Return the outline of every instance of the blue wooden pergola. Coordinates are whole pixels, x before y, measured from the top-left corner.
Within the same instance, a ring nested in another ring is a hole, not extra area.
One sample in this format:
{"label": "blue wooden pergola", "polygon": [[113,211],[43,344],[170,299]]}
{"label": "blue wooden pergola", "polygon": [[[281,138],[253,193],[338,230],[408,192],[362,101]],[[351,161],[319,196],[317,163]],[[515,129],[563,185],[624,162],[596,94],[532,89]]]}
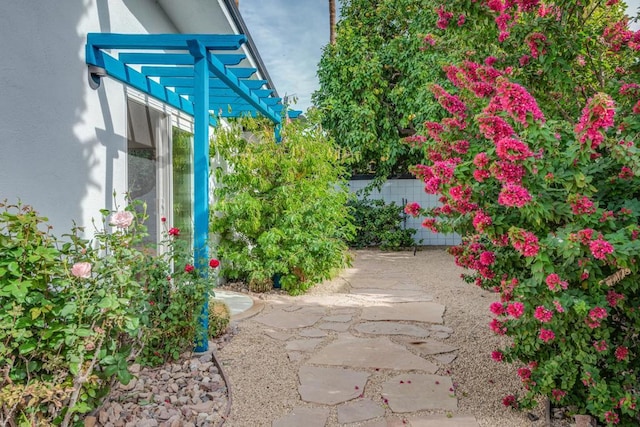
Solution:
{"label": "blue wooden pergola", "polygon": [[[162,34],[156,35],[136,34],[91,33],[87,35],[86,62],[89,67],[89,84],[97,88],[102,77],[109,76],[194,117],[194,150],[193,154],[194,180],[194,239],[193,246],[195,262],[200,271],[206,271],[208,259],[209,183],[209,126],[216,125],[215,117],[265,116],[275,124],[276,139],[280,140],[280,127],[286,107],[280,98],[274,96],[273,90],[263,88],[268,81],[254,78],[257,69],[238,67],[245,55],[231,52],[238,50],[246,40],[246,35]],[[208,297],[202,315],[203,336],[198,337],[195,351],[206,351],[208,347]],[[301,111],[286,111],[287,117],[296,118]]]}

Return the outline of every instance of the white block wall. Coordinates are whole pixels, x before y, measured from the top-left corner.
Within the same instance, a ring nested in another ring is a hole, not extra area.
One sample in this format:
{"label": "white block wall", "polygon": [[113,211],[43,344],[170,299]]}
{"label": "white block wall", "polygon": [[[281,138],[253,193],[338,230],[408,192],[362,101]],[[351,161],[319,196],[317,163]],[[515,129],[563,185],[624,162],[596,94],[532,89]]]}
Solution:
{"label": "white block wall", "polygon": [[[417,202],[424,208],[430,208],[440,205],[437,196],[425,193],[423,183],[416,179],[390,179],[383,184],[380,190],[372,190],[368,198],[371,199],[381,199],[388,203],[394,202],[399,206],[403,207],[408,202]],[[460,236],[456,234],[448,234],[434,233],[429,230],[422,227],[421,225],[423,218],[415,218],[408,216],[406,220],[406,227],[418,230],[413,236],[417,244],[433,246],[448,246],[455,245],[460,243]],[[349,185],[350,191],[354,193],[366,187],[372,182],[369,180],[350,180]]]}

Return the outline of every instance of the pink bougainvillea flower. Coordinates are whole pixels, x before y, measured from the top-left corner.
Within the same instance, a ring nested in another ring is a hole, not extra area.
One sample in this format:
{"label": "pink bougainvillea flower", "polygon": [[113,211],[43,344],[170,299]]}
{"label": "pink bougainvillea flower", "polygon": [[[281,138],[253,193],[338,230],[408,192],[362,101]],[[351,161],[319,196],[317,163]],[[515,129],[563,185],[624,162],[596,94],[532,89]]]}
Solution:
{"label": "pink bougainvillea flower", "polygon": [[517,401],[514,395],[507,395],[509,396],[505,396],[502,401],[503,405],[507,407],[511,407],[516,408],[517,406]]}
{"label": "pink bougainvillea flower", "polygon": [[491,354],[492,359],[497,362],[501,362],[504,360],[504,356],[502,352],[500,351],[493,351]]}
{"label": "pink bougainvillea flower", "polygon": [[521,253],[522,255],[527,256],[536,256],[539,250],[539,243],[538,239],[536,235],[530,232],[520,229],[515,229],[509,233],[509,238],[514,249]]}
{"label": "pink bougainvillea flower", "polygon": [[599,341],[595,341],[593,344],[594,348],[599,352],[601,352],[606,351],[608,347],[606,342],[605,340],[601,340]]}
{"label": "pink bougainvillea flower", "polygon": [[214,258],[209,261],[209,267],[214,269],[218,267],[220,265],[220,261]]}
{"label": "pink bougainvillea flower", "polygon": [[602,239],[603,238],[599,238],[589,242],[589,248],[594,258],[602,260],[606,259],[606,255],[614,252],[614,248],[612,244],[607,241]]}
{"label": "pink bougainvillea flower", "polygon": [[497,302],[493,302],[490,306],[490,311],[494,314],[498,316],[503,314],[504,312],[504,308],[503,303],[496,301]]}
{"label": "pink bougainvillea flower", "polygon": [[420,204],[416,202],[411,202],[413,203],[409,203],[405,206],[404,211],[405,213],[414,217],[417,217],[420,213],[421,208]]}
{"label": "pink bougainvillea flower", "polygon": [[526,143],[512,138],[506,137],[497,141],[496,146],[496,153],[501,159],[511,161],[521,161],[533,155]]}
{"label": "pink bougainvillea flower", "polygon": [[555,333],[552,331],[547,329],[541,328],[539,334],[539,339],[540,339],[546,343],[547,343],[555,339]]}
{"label": "pink bougainvillea flower", "polygon": [[525,40],[530,49],[530,53],[533,58],[537,58],[541,55],[546,54],[546,50],[544,47],[546,43],[547,39],[545,35],[541,33],[533,33],[527,36]]}
{"label": "pink bougainvillea flower", "polygon": [[582,111],[582,115],[574,130],[581,143],[590,142],[590,146],[593,150],[600,145],[604,139],[603,132],[613,126],[615,113],[615,105],[613,99],[608,95],[604,93],[598,93],[588,100],[586,105]]}
{"label": "pink bougainvillea flower", "polygon": [[596,207],[592,201],[588,197],[580,195],[573,195],[569,197],[568,201],[571,206],[574,215],[587,215],[592,214],[596,212]]}
{"label": "pink bougainvillea flower", "polygon": [[506,328],[503,323],[498,320],[494,318],[492,320],[489,325],[493,332],[494,332],[499,335],[505,335],[506,331]]}
{"label": "pink bougainvillea flower", "polygon": [[517,319],[521,317],[524,313],[524,304],[521,302],[516,301],[512,303],[507,306],[507,313],[513,317]]}
{"label": "pink bougainvillea flower", "polygon": [[503,186],[499,194],[498,199],[498,203],[504,206],[513,207],[521,207],[525,205],[530,202],[532,198],[527,189],[519,185],[510,183]]}
{"label": "pink bougainvillea flower", "polygon": [[492,225],[492,218],[481,210],[477,211],[472,221],[474,227],[478,232],[482,232],[487,227]]}
{"label": "pink bougainvillea flower", "polygon": [[562,281],[559,276],[558,274],[554,273],[548,275],[545,281],[549,289],[549,290],[554,291],[554,292],[559,290],[562,289],[566,290],[568,288],[568,284],[566,281]]}
{"label": "pink bougainvillea flower", "polygon": [[73,265],[71,269],[71,274],[76,277],[81,278],[90,278],[91,276],[92,266],[90,263],[86,262],[78,262]]}
{"label": "pink bougainvillea flower", "polygon": [[543,323],[547,323],[551,321],[553,317],[553,313],[552,311],[547,309],[543,306],[537,306],[534,312],[534,317],[538,320]]}
{"label": "pink bougainvillea flower", "polygon": [[504,111],[511,115],[513,119],[526,126],[527,124],[527,116],[530,115],[536,121],[542,123],[546,122],[544,116],[535,99],[524,87],[516,83],[511,82],[507,79],[502,77],[497,79],[496,84],[496,94],[485,109],[485,113],[493,114],[500,111]]}
{"label": "pink bougainvillea flower", "polygon": [[118,211],[112,215],[111,219],[111,223],[115,226],[120,229],[126,229],[132,224],[134,217],[133,213],[128,211]]}
{"label": "pink bougainvillea flower", "polygon": [[562,390],[558,389],[553,389],[552,392],[552,397],[557,401],[561,401],[564,396],[566,395],[566,392]]}
{"label": "pink bougainvillea flower", "polygon": [[607,301],[611,307],[616,307],[618,303],[624,299],[625,298],[623,294],[618,293],[613,290],[609,290],[606,297]]}
{"label": "pink bougainvillea flower", "polygon": [[564,311],[564,309],[560,302],[556,300],[554,300],[553,303],[555,307],[557,312],[559,313],[563,313]]}
{"label": "pink bougainvillea flower", "polygon": [[169,229],[168,234],[171,236],[179,236],[180,232],[180,229],[174,227]]}
{"label": "pink bougainvillea flower", "polygon": [[615,355],[616,359],[620,361],[625,360],[628,356],[629,352],[628,348],[623,346],[618,346],[615,351]]}
{"label": "pink bougainvillea flower", "polygon": [[190,264],[186,264],[184,270],[185,272],[190,273],[194,272],[195,271],[195,267],[194,266]]}
{"label": "pink bougainvillea flower", "polygon": [[495,261],[496,260],[496,256],[494,252],[489,251],[485,251],[481,253],[479,257],[479,261],[482,265],[487,266],[492,265]]}
{"label": "pink bougainvillea flower", "polygon": [[616,412],[612,411],[607,411],[605,414],[605,421],[609,424],[618,424],[620,420],[619,416]]}

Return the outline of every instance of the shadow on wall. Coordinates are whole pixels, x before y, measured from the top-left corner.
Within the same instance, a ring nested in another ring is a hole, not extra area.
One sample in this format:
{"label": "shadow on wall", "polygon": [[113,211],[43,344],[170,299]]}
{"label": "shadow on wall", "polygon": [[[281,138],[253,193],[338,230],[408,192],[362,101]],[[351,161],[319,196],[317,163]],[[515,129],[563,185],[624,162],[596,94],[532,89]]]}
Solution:
{"label": "shadow on wall", "polygon": [[87,109],[85,94],[87,88],[84,55],[79,55],[85,43],[85,35],[77,32],[78,25],[92,3],[87,0],[67,0],[63,2],[39,2],[37,6],[30,2],[11,2],[0,15],[0,34],[2,39],[0,73],[0,128],[2,132],[0,163],[0,199],[8,198],[11,203],[19,199],[31,205],[48,218],[55,227],[54,234],[59,235],[70,230],[72,219],[81,220],[83,215],[82,204],[91,188],[100,188],[102,184],[91,178],[90,171],[98,162],[94,155],[96,143],[95,136],[79,134],[76,128],[81,121],[83,112]]}

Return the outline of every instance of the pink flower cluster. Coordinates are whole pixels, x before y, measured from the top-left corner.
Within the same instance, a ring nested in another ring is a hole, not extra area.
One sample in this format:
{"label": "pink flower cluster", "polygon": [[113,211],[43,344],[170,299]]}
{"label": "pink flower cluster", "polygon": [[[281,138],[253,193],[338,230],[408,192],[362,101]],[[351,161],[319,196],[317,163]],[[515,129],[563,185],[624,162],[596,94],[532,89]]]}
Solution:
{"label": "pink flower cluster", "polygon": [[534,317],[538,320],[543,323],[547,323],[551,321],[553,317],[553,313],[552,311],[547,309],[543,306],[537,306],[534,312]]}
{"label": "pink flower cluster", "polygon": [[602,238],[598,238],[589,242],[589,248],[594,258],[602,260],[606,259],[606,255],[614,252],[614,248],[612,244]]}
{"label": "pink flower cluster", "polygon": [[601,340],[599,341],[594,341],[593,344],[594,348],[599,352],[602,352],[607,350],[608,346],[605,340]]}
{"label": "pink flower cluster", "polygon": [[526,126],[527,122],[527,115],[530,114],[534,120],[544,123],[545,119],[543,114],[532,95],[523,87],[516,83],[511,82],[505,78],[498,78],[496,82],[496,94],[485,109],[485,113],[493,114],[499,111],[506,111],[513,119]]}
{"label": "pink flower cluster", "polygon": [[627,347],[621,346],[615,349],[615,356],[617,360],[621,361],[626,359],[628,357],[629,351]]}
{"label": "pink flower cluster", "polygon": [[596,212],[596,208],[594,204],[588,197],[579,195],[573,195],[575,196],[570,196],[569,201],[574,215],[588,215],[592,214]]}
{"label": "pink flower cluster", "polygon": [[516,301],[516,302],[511,303],[508,305],[506,310],[509,315],[517,319],[521,317],[524,313],[524,304],[521,302]]}
{"label": "pink flower cluster", "polygon": [[436,11],[438,15],[438,20],[436,24],[437,27],[441,29],[445,29],[449,26],[449,21],[453,18],[454,14],[445,10],[444,6],[440,6]]}
{"label": "pink flower cluster", "polygon": [[509,183],[502,187],[498,197],[498,203],[504,206],[511,207],[521,207],[525,205],[530,202],[532,198],[527,189],[516,184]]}
{"label": "pink flower cluster", "polygon": [[509,137],[506,137],[499,140],[496,145],[496,153],[501,159],[514,162],[517,161],[521,161],[533,155],[526,143]]}
{"label": "pink flower cluster", "polygon": [[605,308],[599,307],[595,307],[589,311],[587,318],[585,318],[585,322],[592,330],[600,326],[602,320],[607,317],[607,312]]}
{"label": "pink flower cluster", "polygon": [[541,33],[531,33],[525,40],[529,47],[532,58],[537,58],[541,55],[546,53],[544,46],[547,40],[546,36]]}
{"label": "pink flower cluster", "polygon": [[463,101],[458,97],[449,93],[439,85],[433,84],[430,88],[436,99],[441,106],[451,114],[457,117],[463,121],[466,117],[466,110],[467,108]]}
{"label": "pink flower cluster", "polygon": [[492,225],[492,218],[480,209],[476,213],[472,221],[474,228],[479,232],[483,232],[485,228]]}
{"label": "pink flower cluster", "polygon": [[612,307],[616,307],[619,302],[623,300],[625,298],[623,294],[618,293],[613,290],[609,290],[606,297],[608,304]]}
{"label": "pink flower cluster", "polygon": [[582,111],[582,115],[578,123],[573,130],[583,144],[589,141],[591,149],[595,149],[601,144],[604,139],[603,132],[613,126],[615,113],[615,105],[613,99],[608,95],[604,93],[598,93],[588,100],[586,105]]}
{"label": "pink flower cluster", "polygon": [[420,212],[421,208],[420,204],[416,202],[411,202],[413,203],[409,203],[405,206],[404,211],[407,215],[411,215],[412,217],[416,217],[420,215]]}
{"label": "pink flower cluster", "polygon": [[558,274],[554,273],[548,275],[545,281],[549,289],[550,290],[554,292],[558,291],[562,289],[566,290],[568,288],[568,284],[566,281],[562,281],[559,276]]}
{"label": "pink flower cluster", "polygon": [[536,235],[530,232],[521,229],[517,229],[509,232],[509,236],[511,243],[515,250],[519,252],[525,256],[536,256],[539,250],[539,243],[538,239]]}
{"label": "pink flower cluster", "polygon": [[508,161],[498,161],[491,165],[490,169],[491,173],[496,179],[502,183],[507,184],[514,184],[519,185],[526,172],[525,168],[521,165]]}
{"label": "pink flower cluster", "polygon": [[547,343],[555,339],[555,333],[552,331],[547,329],[541,328],[538,336],[540,340],[545,341],[543,342]]}
{"label": "pink flower cluster", "polygon": [[477,118],[480,130],[487,139],[490,139],[496,142],[504,138],[511,137],[515,133],[512,127],[501,117],[493,115],[482,115]]}

